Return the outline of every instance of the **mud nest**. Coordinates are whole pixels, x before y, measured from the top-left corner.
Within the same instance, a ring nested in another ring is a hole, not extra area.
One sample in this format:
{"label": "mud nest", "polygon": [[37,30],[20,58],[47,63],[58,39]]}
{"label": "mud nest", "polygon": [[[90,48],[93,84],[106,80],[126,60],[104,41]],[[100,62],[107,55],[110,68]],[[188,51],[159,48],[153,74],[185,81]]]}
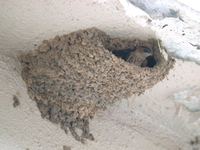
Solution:
{"label": "mud nest", "polygon": [[[102,31],[96,28],[89,28],[61,36],[57,36],[53,39],[43,41],[41,45],[37,49],[26,54],[21,54],[20,59],[22,70],[21,74],[23,79],[26,83],[29,95],[31,99],[35,100],[43,118],[47,118],[54,123],[60,123],[62,128],[67,133],[68,128],[76,140],[84,142],[84,138],[94,140],[93,136],[89,132],[89,119],[93,117],[97,111],[106,109],[106,106],[123,98],[127,98],[134,94],[140,94],[152,87],[166,76],[171,68],[173,68],[174,60],[169,55],[166,60],[158,47],[156,40],[143,41],[139,39],[129,40],[123,40],[119,38],[111,38]],[[123,55],[123,50],[134,49],[141,45],[149,48],[153,50],[153,57],[148,58],[148,63],[147,67],[141,68],[120,58],[120,55]],[[75,132],[75,128],[79,128],[83,131],[81,136]]]}

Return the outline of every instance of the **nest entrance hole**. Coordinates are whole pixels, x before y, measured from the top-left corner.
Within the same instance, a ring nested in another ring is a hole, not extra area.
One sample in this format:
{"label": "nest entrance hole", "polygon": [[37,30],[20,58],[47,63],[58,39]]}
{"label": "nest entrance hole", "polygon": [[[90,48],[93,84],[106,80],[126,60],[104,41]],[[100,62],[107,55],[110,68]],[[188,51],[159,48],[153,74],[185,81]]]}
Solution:
{"label": "nest entrance hole", "polygon": [[[125,56],[129,54],[129,53],[134,51],[137,49],[127,49],[123,50],[113,50],[112,53],[113,54],[119,58],[123,59],[123,60],[127,61],[125,58]],[[146,67],[152,68],[156,65],[156,61],[154,57],[155,56],[149,56],[146,58],[147,62],[147,66]]]}
{"label": "nest entrance hole", "polygon": [[156,65],[156,61],[154,57],[155,56],[150,56],[146,58],[147,62],[147,67],[152,68]]}

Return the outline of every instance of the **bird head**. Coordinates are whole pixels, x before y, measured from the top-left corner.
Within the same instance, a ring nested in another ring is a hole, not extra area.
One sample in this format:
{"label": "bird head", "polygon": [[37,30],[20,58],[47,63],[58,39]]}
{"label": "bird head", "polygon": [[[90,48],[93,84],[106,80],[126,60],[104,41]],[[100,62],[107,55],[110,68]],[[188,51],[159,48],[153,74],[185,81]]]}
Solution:
{"label": "bird head", "polygon": [[152,50],[145,46],[140,46],[136,49],[138,49],[140,58],[143,60],[143,59],[147,59],[145,58],[152,55]]}

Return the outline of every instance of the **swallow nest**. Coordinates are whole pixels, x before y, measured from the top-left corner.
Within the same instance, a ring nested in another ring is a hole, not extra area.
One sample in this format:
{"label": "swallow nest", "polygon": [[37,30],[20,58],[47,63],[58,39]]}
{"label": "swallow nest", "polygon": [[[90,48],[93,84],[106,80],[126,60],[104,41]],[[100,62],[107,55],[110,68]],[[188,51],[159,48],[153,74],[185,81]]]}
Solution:
{"label": "swallow nest", "polygon": [[[143,41],[139,39],[129,40],[123,40],[119,38],[111,38],[102,31],[96,28],[89,28],[61,36],[57,36],[53,39],[43,41],[41,45],[37,49],[26,54],[20,54],[20,60],[22,67],[21,75],[27,86],[28,93],[31,99],[35,100],[43,118],[47,118],[54,123],[60,123],[61,127],[67,133],[68,128],[77,141],[83,141],[84,137],[93,140],[93,136],[89,132],[89,118],[91,118],[100,110],[106,109],[106,106],[118,100],[129,97],[134,94],[140,94],[152,87],[157,83],[165,78],[175,61],[167,54],[168,58],[166,59],[159,49],[156,40]],[[156,63],[153,68],[146,67],[144,68],[139,67],[116,56],[111,52],[115,51],[135,48],[141,45],[148,47],[153,50],[154,59]],[[78,135],[74,130],[79,127],[82,131],[82,135]]]}

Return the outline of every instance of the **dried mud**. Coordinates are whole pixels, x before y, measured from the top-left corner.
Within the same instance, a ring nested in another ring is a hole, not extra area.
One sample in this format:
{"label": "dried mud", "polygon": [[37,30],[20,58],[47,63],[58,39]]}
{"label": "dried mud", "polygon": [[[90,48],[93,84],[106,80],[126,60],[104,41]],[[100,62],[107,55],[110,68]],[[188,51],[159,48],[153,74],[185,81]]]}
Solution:
{"label": "dried mud", "polygon": [[15,95],[13,95],[13,99],[14,103],[13,101],[13,107],[18,107],[16,106],[20,105],[20,102],[17,96]]}
{"label": "dried mud", "polygon": [[[64,35],[55,37],[54,39],[44,40],[42,44],[37,49],[26,54],[21,54],[20,59],[22,67],[21,75],[27,86],[28,93],[31,99],[35,100],[43,118],[47,118],[54,123],[60,123],[63,130],[68,134],[68,129],[76,140],[83,142],[85,138],[92,140],[95,138],[89,132],[89,119],[93,117],[98,111],[106,109],[106,106],[123,98],[127,98],[134,94],[140,94],[152,87],[157,83],[165,78],[169,71],[173,66],[175,61],[169,55],[167,60],[164,59],[163,54],[159,51],[157,43],[155,40],[143,41],[139,39],[129,40],[123,40],[119,38],[111,38],[102,31],[96,28],[88,28],[90,29],[81,30]],[[153,51],[155,64],[152,69],[147,67],[142,68],[125,61],[118,56],[116,56],[111,52],[129,49],[133,49],[141,45],[146,46],[154,50]],[[83,131],[82,135],[78,135],[74,129],[79,128]]]}

